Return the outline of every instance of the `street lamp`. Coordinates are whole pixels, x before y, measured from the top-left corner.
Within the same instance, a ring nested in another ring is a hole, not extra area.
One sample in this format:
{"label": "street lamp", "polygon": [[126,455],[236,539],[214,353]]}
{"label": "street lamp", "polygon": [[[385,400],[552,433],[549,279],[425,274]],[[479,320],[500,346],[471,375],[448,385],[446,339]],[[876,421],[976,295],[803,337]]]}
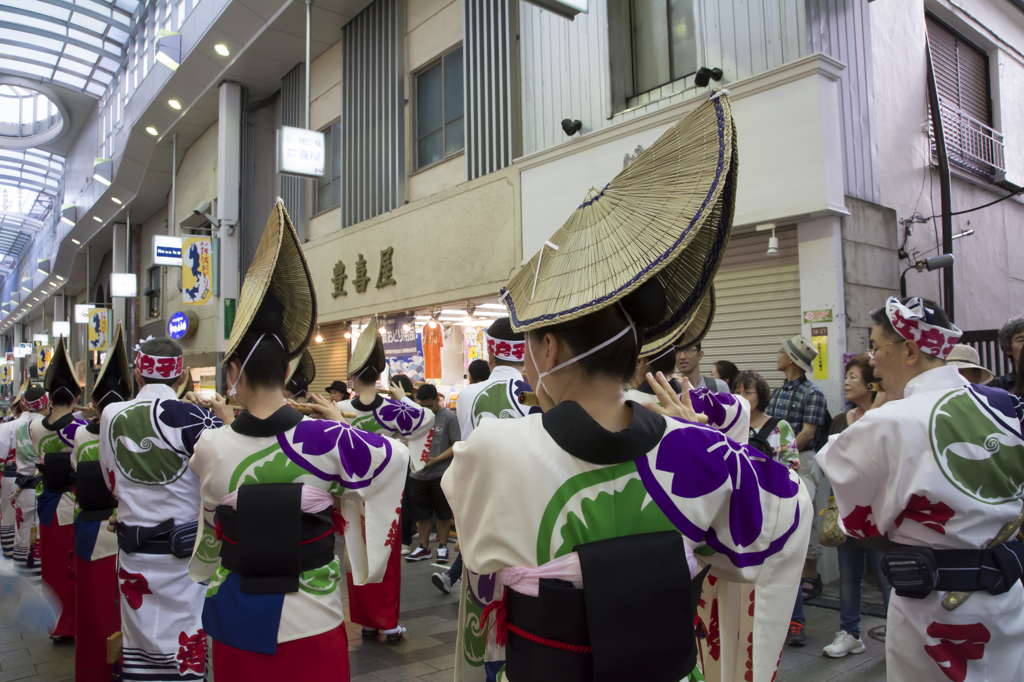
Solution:
{"label": "street lamp", "polygon": [[943,254],[918,261],[902,272],[900,280],[900,291],[903,298],[907,297],[906,275],[910,270],[915,269],[919,272],[939,270],[952,267],[954,263],[954,256],[951,254]]}

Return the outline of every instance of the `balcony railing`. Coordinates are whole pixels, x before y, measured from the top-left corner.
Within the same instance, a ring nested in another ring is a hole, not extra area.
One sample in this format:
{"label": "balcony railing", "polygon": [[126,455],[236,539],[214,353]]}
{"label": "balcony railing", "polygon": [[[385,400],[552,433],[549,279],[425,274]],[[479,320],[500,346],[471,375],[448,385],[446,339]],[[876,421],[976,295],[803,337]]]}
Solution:
{"label": "balcony railing", "polygon": [[[997,174],[1005,172],[1004,149],[1004,139],[1002,133],[984,124],[956,107],[945,102],[940,98],[939,102],[943,125],[947,153],[950,163],[992,181]],[[933,128],[929,126],[929,136],[931,140],[932,155],[937,157]]]}

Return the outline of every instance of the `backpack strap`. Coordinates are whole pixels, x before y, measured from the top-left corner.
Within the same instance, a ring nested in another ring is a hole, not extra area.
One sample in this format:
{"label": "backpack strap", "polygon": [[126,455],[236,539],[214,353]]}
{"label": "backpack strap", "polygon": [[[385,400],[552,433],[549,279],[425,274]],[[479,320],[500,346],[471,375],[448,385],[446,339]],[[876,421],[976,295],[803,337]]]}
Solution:
{"label": "backpack strap", "polygon": [[770,417],[756,434],[757,437],[767,442],[770,435],[778,425],[781,419],[773,417]]}

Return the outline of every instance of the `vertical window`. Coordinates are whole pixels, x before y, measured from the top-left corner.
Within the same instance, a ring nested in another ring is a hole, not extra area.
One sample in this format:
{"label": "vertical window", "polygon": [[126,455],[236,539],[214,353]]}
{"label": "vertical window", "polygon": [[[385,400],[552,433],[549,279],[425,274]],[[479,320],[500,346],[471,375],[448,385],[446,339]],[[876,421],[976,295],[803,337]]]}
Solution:
{"label": "vertical window", "polygon": [[340,205],[340,144],[341,140],[340,129],[340,121],[324,129],[326,158],[324,175],[317,179],[316,213],[320,213]]}
{"label": "vertical window", "polygon": [[698,50],[697,27],[693,0],[631,0],[631,9],[634,79],[634,95],[645,92],[682,78],[697,71],[697,54]]}
{"label": "vertical window", "polygon": [[147,314],[149,318],[155,318],[160,317],[161,313],[160,299],[161,287],[160,275],[161,269],[158,265],[148,269],[148,286],[145,293],[148,299],[148,307]]}
{"label": "vertical window", "polygon": [[416,75],[416,170],[421,169],[439,162],[463,150],[465,145],[464,136],[463,49],[460,45]]}

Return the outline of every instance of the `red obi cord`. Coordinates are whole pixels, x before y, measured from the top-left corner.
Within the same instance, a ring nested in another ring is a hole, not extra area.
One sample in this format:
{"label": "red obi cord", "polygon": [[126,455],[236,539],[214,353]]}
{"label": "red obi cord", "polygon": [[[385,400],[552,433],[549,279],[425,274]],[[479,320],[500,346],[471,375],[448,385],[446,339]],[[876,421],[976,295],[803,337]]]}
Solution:
{"label": "red obi cord", "polygon": [[508,587],[501,598],[488,604],[483,611],[481,617],[482,630],[478,634],[487,635],[490,629],[488,622],[490,615],[493,611],[495,617],[494,622],[496,629],[496,643],[500,646],[506,646],[508,631],[536,644],[574,653],[581,654],[592,654],[592,647],[566,643],[541,637],[525,631],[507,621],[506,600]]}

